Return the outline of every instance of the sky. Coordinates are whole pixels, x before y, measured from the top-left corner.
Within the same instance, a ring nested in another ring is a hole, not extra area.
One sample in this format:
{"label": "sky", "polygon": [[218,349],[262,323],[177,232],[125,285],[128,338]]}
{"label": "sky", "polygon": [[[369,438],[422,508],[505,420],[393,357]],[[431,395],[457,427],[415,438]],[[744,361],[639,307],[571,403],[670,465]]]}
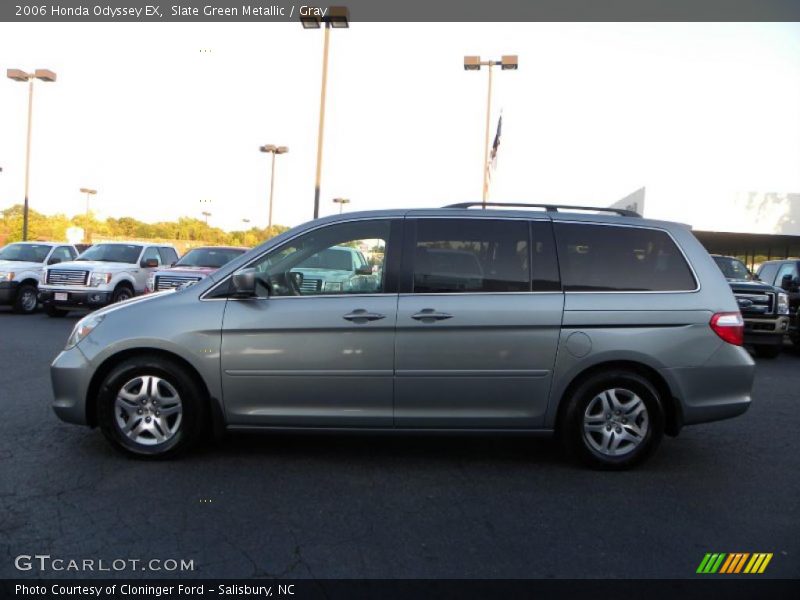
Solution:
{"label": "sky", "polygon": [[[463,55],[519,54],[519,71],[495,71],[491,138],[501,109],[504,127],[489,199],[497,201],[606,205],[646,185],[646,215],[705,226],[715,222],[737,192],[800,192],[800,24],[615,23],[353,23],[348,30],[332,30],[320,215],[338,212],[333,197],[350,198],[347,210],[435,206],[481,199],[487,83],[487,71],[464,72]],[[267,223],[270,157],[257,149],[267,143],[289,146],[289,153],[276,158],[274,222],[292,226],[312,219],[323,34],[292,23],[103,23],[0,24],[0,68],[48,68],[59,74],[57,83],[35,83],[30,195],[31,208],[46,213],[80,214],[86,209],[81,187],[97,188],[92,204],[99,217],[131,216],[150,222],[211,212],[210,224],[227,229],[242,228],[242,218],[262,227]],[[27,89],[4,77],[0,91],[0,209],[22,202],[23,194]]]}

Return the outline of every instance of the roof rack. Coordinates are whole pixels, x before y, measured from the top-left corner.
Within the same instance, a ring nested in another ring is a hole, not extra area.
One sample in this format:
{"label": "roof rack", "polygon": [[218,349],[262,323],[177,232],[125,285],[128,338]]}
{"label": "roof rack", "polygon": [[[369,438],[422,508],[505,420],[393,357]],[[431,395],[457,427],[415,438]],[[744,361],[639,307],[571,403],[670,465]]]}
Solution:
{"label": "roof rack", "polygon": [[536,208],[543,208],[548,212],[559,212],[563,210],[567,212],[572,211],[588,211],[607,212],[629,217],[637,217],[642,218],[640,214],[632,210],[609,207],[591,207],[551,204],[506,203],[494,202],[464,202],[444,206],[443,208],[465,208],[490,206],[493,207],[513,207]]}

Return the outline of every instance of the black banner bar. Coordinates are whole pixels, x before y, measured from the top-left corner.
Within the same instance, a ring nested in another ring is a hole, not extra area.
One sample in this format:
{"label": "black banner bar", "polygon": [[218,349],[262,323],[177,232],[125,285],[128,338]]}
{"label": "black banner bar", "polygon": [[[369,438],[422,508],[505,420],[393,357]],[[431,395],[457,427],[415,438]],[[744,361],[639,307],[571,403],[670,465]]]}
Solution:
{"label": "black banner bar", "polygon": [[535,598],[539,600],[572,600],[622,597],[626,600],[672,598],[683,600],[722,598],[729,600],[748,599],[793,600],[800,596],[800,583],[796,580],[780,580],[741,576],[710,576],[687,580],[374,580],[276,580],[264,579],[236,580],[88,580],[1,580],[0,596],[3,600],[30,598],[53,600],[73,600],[94,598],[104,600],[158,600],[162,598],[194,600],[222,599],[323,600],[416,600],[422,598],[477,600],[511,598]]}

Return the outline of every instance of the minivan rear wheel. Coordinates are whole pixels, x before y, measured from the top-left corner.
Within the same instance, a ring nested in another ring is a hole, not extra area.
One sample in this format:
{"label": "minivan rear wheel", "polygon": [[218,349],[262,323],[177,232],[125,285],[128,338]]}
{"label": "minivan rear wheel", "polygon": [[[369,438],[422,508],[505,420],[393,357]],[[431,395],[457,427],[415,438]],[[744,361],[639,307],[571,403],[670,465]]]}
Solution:
{"label": "minivan rear wheel", "polygon": [[118,449],[128,454],[141,458],[161,458],[173,456],[187,449],[195,442],[203,428],[205,416],[205,403],[204,392],[186,368],[174,361],[156,356],[141,356],[127,359],[112,369],[103,382],[97,398],[99,424],[106,438]]}
{"label": "minivan rear wheel", "polygon": [[641,462],[655,450],[663,436],[664,426],[664,414],[662,401],[656,388],[644,377],[632,371],[616,370],[611,372],[597,373],[589,377],[576,388],[569,398],[560,433],[569,453],[594,468],[615,470],[627,469]]}

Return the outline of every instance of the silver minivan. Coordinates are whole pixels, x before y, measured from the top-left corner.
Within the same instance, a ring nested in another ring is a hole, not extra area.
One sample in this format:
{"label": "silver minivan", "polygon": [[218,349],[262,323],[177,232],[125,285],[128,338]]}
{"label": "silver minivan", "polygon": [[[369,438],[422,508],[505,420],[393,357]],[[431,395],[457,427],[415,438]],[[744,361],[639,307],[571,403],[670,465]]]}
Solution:
{"label": "silver minivan", "polygon": [[[470,202],[439,209],[375,211],[333,216],[306,223],[266,242],[192,286],[132,300],[93,313],[77,323],[67,343],[51,366],[55,413],[66,422],[100,427],[113,446],[139,457],[175,455],[206,435],[238,430],[374,430],[392,432],[556,433],[570,453],[596,467],[618,469],[637,464],[655,449],[664,433],[675,437],[683,426],[734,417],[748,410],[755,364],[742,346],[743,322],[733,295],[720,270],[686,225],[644,219],[629,211],[534,205],[491,205],[487,211]],[[304,265],[331,248],[350,247],[361,252],[376,275],[355,288],[324,290],[304,285]]]}

